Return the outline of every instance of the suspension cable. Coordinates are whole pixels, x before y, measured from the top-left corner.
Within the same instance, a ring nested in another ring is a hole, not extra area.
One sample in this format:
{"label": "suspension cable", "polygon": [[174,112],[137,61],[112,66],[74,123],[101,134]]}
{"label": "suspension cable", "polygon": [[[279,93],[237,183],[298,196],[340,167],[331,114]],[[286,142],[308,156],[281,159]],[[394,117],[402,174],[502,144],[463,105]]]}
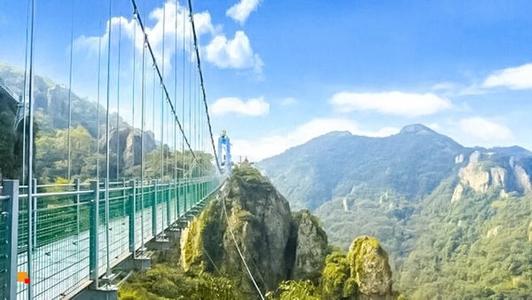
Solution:
{"label": "suspension cable", "polygon": [[27,192],[28,196],[28,222],[27,257],[27,270],[30,280],[27,287],[28,299],[33,299],[33,281],[31,280],[33,275],[33,265],[32,261],[33,251],[33,222],[32,218],[33,214],[33,191],[34,187],[33,176],[33,163],[34,133],[34,126],[33,122],[34,116],[33,112],[34,108],[33,85],[34,85],[33,64],[34,40],[34,31],[35,9],[35,0],[31,0],[31,13],[29,47],[29,73],[28,96],[28,111],[29,127],[28,132],[29,136],[28,147],[28,188]]}
{"label": "suspension cable", "polygon": [[67,140],[67,179],[70,180],[71,178],[71,138],[72,116],[72,76],[73,54],[74,27],[74,2],[72,2],[71,13],[71,21],[70,42],[70,46],[69,69],[69,80],[68,103],[68,119]]}
{"label": "suspension cable", "polygon": [[[161,126],[160,133],[161,143],[160,164],[161,180],[164,180],[164,96],[161,90],[161,120],[160,118]],[[166,3],[163,3],[163,19],[162,32],[163,30],[162,37],[162,57],[161,74],[164,79],[165,73],[165,46],[166,24]]]}
{"label": "suspension cable", "polygon": [[119,19],[118,41],[117,76],[117,102],[116,125],[116,180],[119,181],[120,169],[120,130],[119,132],[120,126],[120,79],[121,57],[121,46],[122,26],[121,19]]}
{"label": "suspension cable", "polygon": [[26,149],[27,145],[27,140],[26,131],[27,121],[26,117],[27,91],[28,78],[27,74],[28,70],[28,61],[29,33],[30,13],[31,5],[31,1],[28,1],[26,14],[27,14],[26,22],[25,35],[25,64],[24,68],[23,91],[22,89],[23,97],[23,135],[22,146],[23,150],[22,157],[22,174],[21,179],[22,185],[25,185],[26,179],[26,157],[27,153]]}
{"label": "suspension cable", "polygon": [[203,75],[201,67],[201,63],[200,56],[196,31],[193,14],[193,9],[191,0],[188,0],[189,14],[190,21],[192,26],[192,31],[197,65],[200,78],[200,83],[203,99],[206,117],[207,117],[207,122],[209,130],[212,148],[216,163],[217,168],[220,173],[221,171],[219,160],[216,151],[213,135],[211,123],[206,95],[206,93]]}
{"label": "suspension cable", "polygon": [[166,100],[171,110],[175,120],[176,121],[180,130],[183,135],[183,138],[186,144],[190,151],[193,158],[196,159],[196,157],[186,136],[182,125],[178,117],[174,106],[170,98],[170,96],[165,84],[160,70],[158,66],[154,52],[152,47],[150,43],[140,14],[135,0],[131,0],[136,18],[140,27],[142,31],[147,48],[152,60],[153,65],[157,74],[161,85],[163,89]]}
{"label": "suspension cable", "polygon": [[111,51],[112,23],[112,1],[110,0],[109,1],[108,35],[107,62],[107,76],[106,99],[106,166],[105,189],[104,197],[105,197],[104,213],[106,238],[106,276],[110,277],[111,273],[110,266],[110,255],[109,251],[110,247],[110,236],[109,219],[110,221],[109,212],[109,188],[110,166],[110,121],[109,117],[110,95],[110,73]]}
{"label": "suspension cable", "polygon": [[145,140],[144,135],[145,135],[144,131],[145,121],[145,50],[146,46],[144,41],[143,43],[142,49],[141,76],[141,188],[141,239],[142,249],[144,252],[144,225],[145,227],[144,220],[144,179],[145,173],[144,168],[145,170],[144,157],[145,159],[144,150],[144,146]]}
{"label": "suspension cable", "polygon": [[[174,17],[175,25],[174,48],[174,64],[175,62],[174,71],[174,105],[177,109],[177,98],[178,72],[177,63],[178,43],[178,39],[177,35],[178,29],[178,0],[175,0],[175,13]],[[175,122],[174,123],[173,137],[174,147],[174,183],[177,187],[178,175],[178,159],[177,136],[177,126]],[[178,195],[176,193],[176,200]],[[176,205],[178,206],[178,202]],[[177,210],[178,213],[178,207]]]}
{"label": "suspension cable", "polygon": [[[133,66],[132,73],[132,122],[131,124],[133,136],[134,136],[135,130],[135,91],[136,69],[136,34],[137,28],[135,22],[134,25],[133,30],[133,34],[132,61],[132,68]],[[133,152],[133,161],[135,156]],[[134,15],[133,18],[135,17]]]}
{"label": "suspension cable", "polygon": [[101,42],[102,38],[100,36],[98,39],[98,60],[97,77],[98,75],[97,84],[97,116],[96,120],[97,130],[96,153],[96,179],[99,180],[100,176],[100,132],[101,128],[100,119],[100,94],[101,72]]}
{"label": "suspension cable", "polygon": [[224,213],[225,218],[227,223],[227,228],[228,228],[238,253],[243,263],[248,274],[254,285],[254,286],[258,293],[261,299],[263,300],[265,299],[259,287],[248,266],[239,246],[238,245],[236,238],[231,227],[230,226],[225,202],[226,198],[222,198],[222,205]]}

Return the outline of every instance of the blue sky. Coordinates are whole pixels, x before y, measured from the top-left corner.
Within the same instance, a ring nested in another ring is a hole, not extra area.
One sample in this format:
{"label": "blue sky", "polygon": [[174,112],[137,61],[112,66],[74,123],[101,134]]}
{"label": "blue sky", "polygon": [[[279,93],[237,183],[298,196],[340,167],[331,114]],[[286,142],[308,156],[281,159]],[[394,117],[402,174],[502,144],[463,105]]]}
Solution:
{"label": "blue sky", "polygon": [[[194,2],[197,16],[208,98],[211,105],[215,132],[227,129],[232,138],[235,153],[257,159],[269,156],[331,130],[348,130],[356,134],[378,136],[393,134],[406,124],[423,123],[467,146],[501,146],[517,144],[532,149],[531,129],[532,125],[532,38],[532,1],[303,1],[245,0],[201,1]],[[68,81],[68,63],[70,44],[71,5],[59,0],[37,1],[36,72],[65,85]],[[97,39],[106,33],[107,1],[74,1],[74,63],[73,90],[82,96],[96,100]],[[26,1],[1,1],[0,61],[23,67],[24,55],[24,25],[26,18]],[[132,43],[127,34],[132,32],[130,3],[126,0],[115,0],[112,6],[115,19],[113,33],[122,25],[122,96],[127,97],[131,89]],[[154,32],[152,38],[161,61],[160,10],[149,17],[150,13],[163,6],[164,1],[138,1],[147,26]],[[182,68],[180,51],[176,63],[169,48],[166,55],[167,82],[173,82],[173,70]],[[166,13],[174,15],[175,0],[166,3]],[[128,103],[120,106],[125,115],[128,111]],[[171,33],[166,39],[167,46],[173,42]]]}

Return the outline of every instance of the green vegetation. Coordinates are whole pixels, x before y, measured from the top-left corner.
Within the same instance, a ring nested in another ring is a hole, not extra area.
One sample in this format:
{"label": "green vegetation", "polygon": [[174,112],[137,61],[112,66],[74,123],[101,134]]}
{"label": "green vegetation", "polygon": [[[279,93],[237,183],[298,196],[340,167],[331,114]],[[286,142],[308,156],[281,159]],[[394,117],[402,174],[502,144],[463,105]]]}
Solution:
{"label": "green vegetation", "polygon": [[276,296],[274,293],[270,293],[267,295],[267,299],[292,300],[318,300],[322,298],[320,298],[319,289],[310,281],[285,281],[280,284]]}
{"label": "green vegetation", "polygon": [[356,294],[356,284],[350,277],[350,268],[345,254],[337,251],[327,256],[324,268],[322,272],[322,280],[321,284],[323,299],[335,299],[348,298]]}
{"label": "green vegetation", "polygon": [[[377,237],[389,254],[395,289],[414,299],[451,299],[502,298],[523,299],[532,293],[532,221],[532,195],[530,189],[532,170],[532,153],[520,147],[486,149],[462,147],[450,139],[420,125],[407,126],[400,134],[386,138],[370,138],[353,136],[348,133],[332,133],[322,136],[259,164],[277,187],[288,197],[292,206],[314,208],[313,212],[320,218],[331,242],[347,250],[353,236],[370,235]],[[468,174],[459,171],[469,165],[473,151],[479,151],[477,166],[471,167]],[[341,259],[337,257],[338,264],[324,267],[327,271],[342,270]],[[485,186],[487,192],[475,192],[469,183]],[[452,197],[459,182],[463,188],[461,197]],[[339,292],[343,286],[331,284],[328,288]],[[493,176],[494,170],[503,176]],[[340,277],[342,273],[332,272]]]}
{"label": "green vegetation", "polygon": [[221,276],[216,276],[209,273],[201,272],[185,272],[179,268],[179,266],[166,263],[162,263],[154,266],[145,272],[136,273],[119,289],[119,298],[123,300],[147,300],[178,299],[191,299],[195,300],[214,299],[227,300],[242,299],[242,295],[233,281],[229,278]]}
{"label": "green vegetation", "polygon": [[423,232],[417,240],[416,245],[405,261],[399,282],[399,287],[414,298],[418,299],[435,297],[452,298],[460,295],[466,298],[525,298],[532,293],[532,248],[528,233],[532,204],[532,196],[488,199],[478,195],[471,194],[452,206],[448,201],[449,198],[435,195],[426,201],[432,209],[439,208],[439,214],[428,209],[421,212],[416,222],[419,232]]}

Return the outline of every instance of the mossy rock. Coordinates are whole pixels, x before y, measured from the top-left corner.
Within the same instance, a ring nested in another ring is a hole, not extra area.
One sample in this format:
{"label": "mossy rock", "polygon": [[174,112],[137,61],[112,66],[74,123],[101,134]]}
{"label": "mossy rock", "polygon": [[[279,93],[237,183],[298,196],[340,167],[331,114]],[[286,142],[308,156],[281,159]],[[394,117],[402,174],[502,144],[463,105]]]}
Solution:
{"label": "mossy rock", "polygon": [[321,280],[322,298],[326,300],[345,299],[355,299],[357,292],[357,288],[356,281],[349,276],[351,276],[350,267],[346,255],[337,251],[328,255],[326,259],[324,268],[323,268]]}
{"label": "mossy rock", "polygon": [[354,279],[357,283],[359,292],[363,295],[373,295],[384,296],[392,294],[392,274],[390,266],[388,262],[388,255],[382,248],[379,242],[375,237],[363,236],[354,240],[350,247],[347,257],[350,269],[350,277]]}

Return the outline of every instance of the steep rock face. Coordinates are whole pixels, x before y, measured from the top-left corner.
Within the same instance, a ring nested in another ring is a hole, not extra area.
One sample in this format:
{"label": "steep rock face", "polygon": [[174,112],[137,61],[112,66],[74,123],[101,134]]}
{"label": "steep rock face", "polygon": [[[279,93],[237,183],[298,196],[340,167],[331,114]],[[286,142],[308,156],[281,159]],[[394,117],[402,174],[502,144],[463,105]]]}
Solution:
{"label": "steep rock face", "polygon": [[328,243],[326,234],[319,224],[319,223],[316,217],[310,214],[309,210],[304,210],[294,214],[295,231],[297,229],[296,239],[295,260],[291,278],[296,280],[305,279],[312,280],[316,282],[320,275],[328,251],[327,247]]}
{"label": "steep rock face", "polygon": [[228,275],[235,279],[244,291],[250,294],[254,293],[254,288],[247,274],[243,272],[246,268],[243,264],[235,244],[239,246],[250,270],[255,277],[259,286],[263,291],[275,289],[282,280],[288,279],[290,269],[292,269],[294,255],[289,255],[290,243],[290,234],[293,221],[288,203],[258,171],[249,167],[236,168],[233,175],[228,181],[216,200],[212,201],[202,214],[184,231],[181,241],[181,263],[185,270],[192,268],[200,268],[207,271],[217,271]]}
{"label": "steep rock face", "polygon": [[528,169],[531,167],[530,161],[526,158],[526,154],[518,153],[503,149],[498,149],[499,153],[491,151],[483,151],[477,150],[471,153],[467,165],[460,169],[458,173],[459,182],[456,187],[451,202],[455,202],[460,200],[465,189],[469,188],[475,192],[484,194],[490,191],[495,191],[502,195],[510,193],[524,194],[532,191],[532,183]]}
{"label": "steep rock face", "polygon": [[480,156],[480,152],[476,151],[471,154],[468,165],[463,168],[459,171],[460,180],[463,185],[468,186],[477,192],[486,193],[488,189],[490,182],[490,175],[489,171],[485,170],[479,161]]}
{"label": "steep rock face", "polygon": [[354,240],[348,252],[347,258],[350,265],[351,277],[355,278],[358,288],[360,294],[373,299],[392,295],[392,273],[388,261],[388,255],[381,247],[377,239],[367,236],[363,236]]}
{"label": "steep rock face", "polygon": [[388,261],[388,257],[385,251],[381,247],[377,239],[367,236],[363,236],[354,240],[346,256],[337,251],[327,256],[325,266],[322,273],[322,290],[324,299],[393,299],[392,286],[392,273]]}
{"label": "steep rock face", "polygon": [[309,211],[303,211],[292,214],[287,200],[274,188],[270,182],[255,169],[245,165],[234,169],[233,174],[217,196],[191,224],[184,231],[181,238],[181,265],[186,270],[193,269],[223,274],[232,278],[251,299],[256,295],[253,284],[249,278],[235,243],[238,245],[247,264],[262,291],[275,291],[282,281],[291,279],[300,280],[311,280],[317,284],[328,252],[327,236],[315,216],[311,215]]}
{"label": "steep rock face", "polygon": [[19,104],[16,98],[17,96],[8,88],[4,84],[0,77],[0,180],[3,178],[17,178],[20,171],[20,166],[21,152],[20,148],[22,140],[22,134],[21,134],[23,126],[20,121],[17,125],[17,115],[19,115]]}
{"label": "steep rock face", "polygon": [[[109,141],[111,154],[117,155],[117,143],[118,145],[118,153],[120,160],[120,166],[127,169],[140,164],[141,160],[141,153],[142,135],[141,130],[132,128],[131,126],[124,126],[117,131],[116,129],[110,132],[110,139]],[[149,153],[156,148],[156,143],[152,132],[144,132],[144,149],[145,153]],[[104,152],[105,150],[105,136],[100,141],[100,146]]]}

